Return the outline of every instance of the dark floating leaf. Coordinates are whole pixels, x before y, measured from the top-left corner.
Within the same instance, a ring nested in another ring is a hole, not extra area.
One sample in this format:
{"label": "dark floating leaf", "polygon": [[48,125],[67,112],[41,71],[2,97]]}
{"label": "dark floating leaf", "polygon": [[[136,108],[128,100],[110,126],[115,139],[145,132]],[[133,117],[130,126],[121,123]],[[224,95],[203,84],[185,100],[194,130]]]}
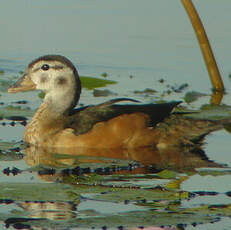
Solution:
{"label": "dark floating leaf", "polygon": [[188,83],[184,83],[184,84],[179,85],[181,86],[172,86],[171,89],[176,93],[180,93],[187,88],[188,88],[189,84],[188,86]]}
{"label": "dark floating leaf", "polygon": [[143,94],[152,95],[157,93],[158,91],[155,90],[150,88],[146,88],[146,89],[142,91],[136,90],[133,92],[136,94]]}
{"label": "dark floating leaf", "polygon": [[212,111],[216,110],[223,111],[229,111],[231,110],[231,106],[223,104],[221,105],[209,104],[206,104],[202,105],[200,109],[203,110],[207,110],[207,111],[211,110]]}
{"label": "dark floating leaf", "polygon": [[93,94],[95,97],[100,97],[113,96],[111,95],[116,96],[117,94],[111,91],[106,89],[104,90],[94,89]]}
{"label": "dark floating leaf", "polygon": [[164,83],[165,80],[163,78],[158,80],[160,82],[158,83],[162,83],[160,84]]}
{"label": "dark floating leaf", "polygon": [[11,199],[0,199],[0,204],[11,204],[15,202]]}
{"label": "dark floating leaf", "polygon": [[14,151],[19,152],[21,145],[22,147],[22,142],[0,142],[0,150],[3,151]]}
{"label": "dark floating leaf", "polygon": [[227,124],[226,125],[225,123],[224,128],[227,132],[231,133],[231,123]]}
{"label": "dark floating leaf", "polygon": [[38,174],[41,175],[54,175],[56,171],[55,169],[51,168],[44,168],[46,169],[42,169],[38,170]]}
{"label": "dark floating leaf", "polygon": [[9,176],[11,171],[9,167],[6,168],[2,170],[3,174],[7,175],[8,176]]}
{"label": "dark floating leaf", "polygon": [[189,104],[190,103],[191,103],[197,100],[201,97],[204,96],[209,96],[206,94],[194,91],[190,91],[192,92],[187,92],[184,97],[184,101]]}
{"label": "dark floating leaf", "polygon": [[100,75],[105,78],[108,77],[108,74],[105,72]]}
{"label": "dark floating leaf", "polygon": [[8,120],[19,121],[25,121],[28,119],[26,117],[22,116],[10,116],[8,117],[4,117]]}
{"label": "dark floating leaf", "polygon": [[225,194],[229,197],[231,197],[231,191],[227,192]]}
{"label": "dark floating leaf", "polygon": [[219,194],[218,192],[208,191],[199,191],[194,193],[197,194],[200,196],[215,196]]}
{"label": "dark floating leaf", "polygon": [[2,173],[8,176],[12,173],[13,177],[14,176],[22,172],[23,171],[19,169],[14,167],[11,169],[8,167],[2,170],[4,171],[1,172],[4,172]]}
{"label": "dark floating leaf", "polygon": [[15,229],[31,229],[31,226],[30,225],[22,224],[26,222],[37,221],[41,220],[41,217],[40,219],[34,218],[35,219],[31,218],[9,218],[5,220],[6,228],[8,228],[12,225],[13,225]]}
{"label": "dark floating leaf", "polygon": [[212,204],[214,205],[209,205],[208,208],[211,209],[221,209],[230,208],[230,205],[220,204]]}
{"label": "dark floating leaf", "polygon": [[12,103],[17,104],[27,104],[29,102],[25,100],[21,100],[21,101],[12,102]]}
{"label": "dark floating leaf", "polygon": [[22,172],[23,171],[15,167],[13,167],[11,171],[11,172],[14,176]]}
{"label": "dark floating leaf", "polygon": [[193,118],[194,119],[212,120],[226,120],[226,123],[230,123],[231,119],[231,107],[226,105],[220,105],[222,106],[214,105],[203,105],[199,111],[192,113],[185,114],[184,116]]}
{"label": "dark floating leaf", "polygon": [[133,75],[129,75],[129,78],[132,79],[135,77]]}
{"label": "dark floating leaf", "polygon": [[25,126],[27,125],[27,122],[25,121],[23,121],[19,123],[22,125]]}

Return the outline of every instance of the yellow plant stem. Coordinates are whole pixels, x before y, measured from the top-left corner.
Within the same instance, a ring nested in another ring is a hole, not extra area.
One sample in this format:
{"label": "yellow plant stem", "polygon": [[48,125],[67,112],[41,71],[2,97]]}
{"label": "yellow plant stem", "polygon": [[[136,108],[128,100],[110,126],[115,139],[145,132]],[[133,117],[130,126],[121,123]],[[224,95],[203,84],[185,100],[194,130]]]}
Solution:
{"label": "yellow plant stem", "polygon": [[192,25],[194,29],[201,49],[204,59],[210,78],[213,88],[213,90],[218,91],[224,91],[224,87],[222,79],[211,47],[209,41],[202,23],[198,14],[191,0],[181,0],[182,3],[191,21]]}
{"label": "yellow plant stem", "polygon": [[212,96],[211,94],[210,104],[219,105],[221,104],[224,94],[223,92],[219,91],[213,91]]}

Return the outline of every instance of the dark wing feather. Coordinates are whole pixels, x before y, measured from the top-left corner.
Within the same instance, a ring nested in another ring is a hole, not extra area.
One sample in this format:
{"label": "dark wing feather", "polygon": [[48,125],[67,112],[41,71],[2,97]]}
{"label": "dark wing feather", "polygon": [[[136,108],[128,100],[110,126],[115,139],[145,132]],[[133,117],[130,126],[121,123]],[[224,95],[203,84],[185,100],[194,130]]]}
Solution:
{"label": "dark wing feather", "polygon": [[84,133],[88,131],[92,128],[95,123],[102,121],[106,121],[120,115],[125,114],[130,114],[135,112],[139,112],[144,113],[148,115],[150,119],[150,126],[153,126],[160,122],[169,115],[173,108],[177,106],[180,102],[173,102],[158,104],[113,104],[122,101],[126,101],[139,102],[132,99],[122,98],[119,99],[114,99],[98,105],[93,105],[80,108],[73,110],[69,115],[67,120],[71,121],[66,126],[74,129],[76,134],[80,134]]}

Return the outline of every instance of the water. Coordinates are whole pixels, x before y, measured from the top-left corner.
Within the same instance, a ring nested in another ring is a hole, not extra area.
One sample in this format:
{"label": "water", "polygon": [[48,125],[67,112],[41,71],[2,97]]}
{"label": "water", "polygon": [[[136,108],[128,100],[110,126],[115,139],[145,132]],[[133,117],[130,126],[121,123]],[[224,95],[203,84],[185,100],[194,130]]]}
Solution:
{"label": "water", "polygon": [[[99,0],[96,5],[93,1],[70,1],[66,2],[58,1],[54,4],[50,1],[38,3],[23,0],[19,2],[8,1],[3,3],[0,11],[1,17],[1,30],[2,34],[0,47],[2,59],[17,60],[25,64],[38,56],[51,53],[58,53],[70,57],[79,67],[82,74],[99,74],[106,71],[112,74],[133,74],[143,78],[153,77],[160,78],[166,78],[173,83],[186,81],[196,87],[205,92],[209,91],[210,85],[202,58],[193,30],[180,1],[162,0],[141,2],[137,1],[113,1]],[[229,62],[229,39],[231,35],[229,22],[229,2],[224,0],[220,2],[214,1],[194,1],[203,21],[212,45],[227,87],[229,83],[227,77],[230,71]],[[214,20],[214,14],[220,15]]]}
{"label": "water", "polygon": [[[24,69],[31,60],[45,54],[61,54],[70,58],[77,67],[80,75],[100,77],[103,72],[108,73],[108,79],[118,81],[118,84],[107,87],[121,97],[131,97],[146,102],[151,102],[161,99],[161,93],[166,89],[167,85],[178,86],[184,83],[189,83],[188,91],[197,91],[211,95],[211,85],[194,32],[180,1],[164,0],[146,1],[128,0],[124,1],[103,0],[93,1],[87,0],[51,1],[31,1],[27,0],[15,1],[1,1],[0,16],[0,70],[4,70],[4,74],[0,76],[1,80],[14,81]],[[102,229],[103,219],[107,217],[106,223],[111,229],[115,229],[122,224],[129,230],[129,226],[149,226],[143,219],[147,219],[151,226],[172,226],[179,230],[179,223],[188,223],[183,228],[188,230],[193,229],[199,230],[208,229],[227,229],[231,227],[229,215],[230,196],[226,195],[230,190],[230,173],[225,174],[223,169],[221,175],[216,175],[220,169],[215,168],[213,173],[209,173],[205,168],[207,175],[195,172],[180,184],[180,190],[192,192],[201,191],[218,192],[215,196],[199,196],[181,202],[182,208],[197,208],[201,205],[227,205],[222,217],[218,220],[214,213],[209,212],[211,219],[206,219],[195,215],[191,221],[183,215],[178,218],[172,214],[160,212],[153,212],[154,203],[146,207],[133,199],[128,205],[120,200],[115,202],[115,197],[109,198],[105,201],[103,196],[97,198],[98,190],[89,187],[93,196],[88,197],[86,189],[80,193],[82,197],[74,199],[66,196],[58,201],[52,201],[51,193],[43,205],[35,206],[38,200],[42,200],[42,194],[34,204],[29,198],[16,199],[9,205],[3,204],[0,209],[2,226],[7,218],[22,217],[29,217],[30,210],[36,211],[34,217],[41,218],[41,213],[45,213],[48,220],[65,219],[69,224],[62,223],[59,229],[79,229],[88,226]],[[230,105],[230,81],[228,76],[231,72],[230,65],[230,42],[231,34],[230,23],[231,17],[230,12],[231,2],[223,0],[208,0],[203,1],[195,0],[194,3],[200,15],[208,35],[222,75],[227,93],[223,99],[223,103]],[[30,158],[1,161],[1,170],[15,167],[26,171],[16,176],[2,174],[1,184],[17,190],[14,186],[17,181],[23,185],[28,184],[54,184],[54,191],[58,193],[59,189],[53,181],[64,179],[60,175],[56,176],[39,175],[32,162],[42,161],[47,155],[39,157],[31,153]],[[230,134],[223,130],[214,133],[206,138],[205,151],[209,159],[221,164],[226,164],[230,168],[229,146]],[[2,107],[16,104],[12,103],[21,99],[29,102],[21,108],[37,108],[41,101],[37,96],[38,92],[20,93],[16,95],[9,95],[4,88],[1,92],[0,101],[4,103]],[[1,126],[0,138],[1,142],[18,142],[22,138],[24,127],[17,123],[16,127],[7,126]],[[125,180],[110,178],[104,183],[113,184],[131,184],[137,186],[146,185],[151,179],[150,186],[159,179],[151,172],[151,177],[145,174],[144,178],[125,178]],[[84,90],[80,102],[86,104],[98,103],[113,97],[93,97],[92,91]],[[142,90],[146,88],[152,88],[158,91],[157,96],[135,94],[133,90]],[[201,105],[209,103],[210,97],[205,96],[188,107],[198,109]],[[182,93],[174,93],[164,98],[170,100],[182,100],[186,91]],[[58,161],[55,157],[56,166],[61,164],[71,165],[76,159],[62,159]],[[50,229],[55,229],[56,222],[49,222]],[[80,191],[73,188],[69,192],[78,195]],[[191,224],[198,220],[199,224],[193,228]],[[158,79],[165,79],[164,84],[159,83]],[[64,204],[66,212],[59,210]],[[166,178],[161,178],[162,183],[166,183]],[[49,217],[53,209],[54,215]],[[155,223],[153,215],[157,215]],[[28,199],[32,202],[28,206]],[[55,205],[51,207],[51,200]],[[49,213],[43,211],[47,208]],[[199,215],[203,212],[199,209]],[[51,157],[50,162],[55,160]]]}

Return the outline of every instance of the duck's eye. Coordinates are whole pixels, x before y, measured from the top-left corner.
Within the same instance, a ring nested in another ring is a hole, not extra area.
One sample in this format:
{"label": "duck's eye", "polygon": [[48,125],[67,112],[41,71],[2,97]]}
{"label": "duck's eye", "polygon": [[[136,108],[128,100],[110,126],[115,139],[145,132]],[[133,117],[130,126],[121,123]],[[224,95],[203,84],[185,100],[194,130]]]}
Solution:
{"label": "duck's eye", "polygon": [[45,64],[40,68],[45,71],[49,70],[50,66],[47,64]]}

